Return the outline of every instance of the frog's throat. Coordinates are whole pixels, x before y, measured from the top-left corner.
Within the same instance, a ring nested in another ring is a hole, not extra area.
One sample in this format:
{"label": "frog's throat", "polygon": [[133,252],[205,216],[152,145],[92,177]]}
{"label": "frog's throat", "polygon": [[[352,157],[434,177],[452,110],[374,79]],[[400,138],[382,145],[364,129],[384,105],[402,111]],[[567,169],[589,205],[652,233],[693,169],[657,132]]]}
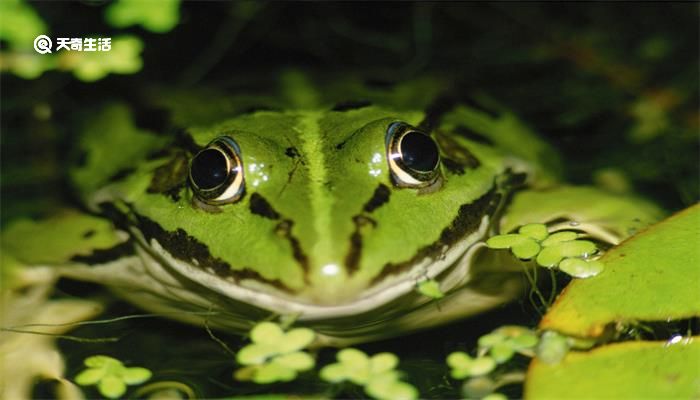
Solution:
{"label": "frog's throat", "polygon": [[[441,290],[448,292],[470,280],[470,260],[474,252],[479,249],[478,243],[486,236],[490,226],[490,218],[485,214],[481,219],[478,228],[444,251],[443,256],[436,258],[426,257],[404,271],[393,276],[390,284],[378,285],[365,290],[347,302],[327,305],[310,303],[298,298],[283,290],[277,290],[268,284],[264,289],[254,285],[263,285],[257,279],[242,279],[224,278],[174,257],[153,237],[148,241],[137,228],[132,228],[132,234],[140,244],[139,248],[147,273],[157,282],[164,283],[171,280],[187,281],[191,293],[198,293],[202,309],[212,309],[212,303],[228,303],[232,300],[246,303],[258,308],[282,315],[293,314],[299,315],[299,320],[311,321],[351,316],[372,311],[408,295],[415,297],[417,283],[426,279],[437,279],[441,284]],[[420,304],[427,302],[429,298],[420,295]]]}

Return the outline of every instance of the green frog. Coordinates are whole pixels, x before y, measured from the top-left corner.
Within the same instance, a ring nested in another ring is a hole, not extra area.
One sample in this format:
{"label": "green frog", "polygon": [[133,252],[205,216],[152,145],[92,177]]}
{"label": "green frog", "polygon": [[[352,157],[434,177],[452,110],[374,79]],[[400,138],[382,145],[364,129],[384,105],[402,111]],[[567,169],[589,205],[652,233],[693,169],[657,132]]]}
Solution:
{"label": "green frog", "polygon": [[[561,162],[555,151],[512,113],[484,95],[460,92],[437,79],[429,78],[385,88],[347,81],[316,84],[307,76],[292,72],[283,74],[279,91],[242,93],[213,89],[147,90],[132,103],[113,102],[100,107],[87,118],[76,144],[78,162],[70,171],[70,179],[87,212],[61,217],[43,232],[24,226],[33,237],[20,237],[21,227],[8,229],[2,246],[24,265],[59,277],[98,282],[146,310],[182,321],[242,333],[261,320],[279,316],[316,330],[322,343],[339,345],[379,339],[435,326],[497,307],[521,295],[527,283],[522,269],[532,267],[506,251],[489,249],[484,243],[490,237],[535,222],[547,224],[549,231],[574,230],[610,247],[661,216],[659,209],[643,200],[590,187],[567,186],[559,181]],[[418,284],[434,280],[445,297],[436,300],[419,292]],[[55,247],[62,257],[36,260],[36,256]]]}

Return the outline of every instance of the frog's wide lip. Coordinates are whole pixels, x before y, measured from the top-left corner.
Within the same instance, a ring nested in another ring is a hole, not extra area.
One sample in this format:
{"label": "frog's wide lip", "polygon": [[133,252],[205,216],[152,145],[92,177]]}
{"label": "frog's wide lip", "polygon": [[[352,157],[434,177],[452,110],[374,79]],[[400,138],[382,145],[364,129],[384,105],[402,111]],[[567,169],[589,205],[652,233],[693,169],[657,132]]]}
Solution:
{"label": "frog's wide lip", "polygon": [[[416,292],[416,283],[428,279],[438,279],[442,292],[446,292],[469,280],[469,259],[484,245],[479,245],[489,227],[490,218],[486,214],[482,219],[478,228],[446,252],[439,260],[425,259],[402,274],[368,289],[346,302],[334,304],[320,304],[304,301],[281,291],[275,292],[255,288],[256,281],[251,281],[247,287],[243,281],[236,283],[171,256],[154,238],[146,248],[150,248],[154,256],[184,278],[200,285],[206,290],[214,292],[223,297],[222,303],[237,301],[281,315],[291,314],[296,315],[298,321],[314,321],[355,316],[370,312],[374,314],[386,307],[391,312],[395,312],[397,308],[390,305],[397,300],[406,301],[406,305],[399,308],[404,311],[408,307],[416,307],[431,299]],[[140,242],[145,239],[140,235],[136,235]]]}

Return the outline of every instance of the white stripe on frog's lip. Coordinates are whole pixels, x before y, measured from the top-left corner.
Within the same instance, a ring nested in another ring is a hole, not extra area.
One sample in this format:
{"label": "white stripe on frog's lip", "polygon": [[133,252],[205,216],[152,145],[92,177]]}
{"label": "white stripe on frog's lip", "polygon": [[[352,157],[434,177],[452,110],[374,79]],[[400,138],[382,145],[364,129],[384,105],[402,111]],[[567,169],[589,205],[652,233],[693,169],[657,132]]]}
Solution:
{"label": "white stripe on frog's lip", "polygon": [[[461,240],[445,252],[443,257],[437,260],[426,258],[402,274],[398,274],[367,290],[358,297],[346,303],[327,305],[321,305],[301,301],[291,295],[254,280],[243,280],[243,286],[171,256],[155,239],[151,239],[149,244],[137,228],[132,228],[132,232],[137,241],[153,256],[165,265],[160,266],[162,274],[173,273],[179,275],[178,279],[185,279],[202,286],[202,290],[209,290],[227,298],[247,303],[253,306],[267,310],[277,314],[298,314],[298,321],[312,321],[351,316],[374,310],[402,296],[415,292],[417,283],[423,280],[436,278],[452,266],[457,266],[445,276],[441,290],[446,292],[468,280],[469,264],[458,262],[474,244],[480,241],[486,235],[489,225],[489,216],[483,216],[478,229]],[[205,298],[209,297],[205,293],[200,296]],[[425,296],[425,302],[431,300]],[[261,288],[256,290],[255,285]]]}

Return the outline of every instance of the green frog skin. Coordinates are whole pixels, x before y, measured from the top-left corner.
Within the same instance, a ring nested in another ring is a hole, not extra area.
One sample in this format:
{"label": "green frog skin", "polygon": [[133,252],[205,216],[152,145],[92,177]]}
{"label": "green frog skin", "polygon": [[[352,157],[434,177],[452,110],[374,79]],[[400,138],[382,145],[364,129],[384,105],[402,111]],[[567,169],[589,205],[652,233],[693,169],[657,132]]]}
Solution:
{"label": "green frog skin", "polygon": [[[483,241],[494,234],[509,232],[526,223],[541,222],[553,230],[573,228],[611,246],[661,215],[655,207],[633,197],[616,196],[594,188],[566,186],[558,182],[559,161],[555,152],[509,111],[483,106],[484,102],[439,96],[441,85],[427,91],[425,81],[404,85],[386,92],[337,89],[330,95],[307,81],[306,77],[294,74],[283,82],[280,96],[231,95],[214,92],[151,91],[148,97],[155,105],[145,111],[124,103],[108,103],[86,120],[79,145],[84,161],[70,171],[73,183],[90,211],[111,220],[124,239],[116,248],[56,269],[61,276],[103,283],[121,296],[150,311],[193,324],[203,324],[238,333],[247,332],[254,323],[274,315],[314,328],[325,343],[344,344],[394,336],[444,323],[499,306],[521,294],[525,286],[524,265],[505,251],[488,250]],[[416,291],[417,284],[430,278],[437,281],[445,297],[437,301]],[[158,115],[154,109],[168,118],[159,126],[139,122]],[[337,103],[343,95],[370,100]],[[414,107],[409,99],[421,98]]]}

